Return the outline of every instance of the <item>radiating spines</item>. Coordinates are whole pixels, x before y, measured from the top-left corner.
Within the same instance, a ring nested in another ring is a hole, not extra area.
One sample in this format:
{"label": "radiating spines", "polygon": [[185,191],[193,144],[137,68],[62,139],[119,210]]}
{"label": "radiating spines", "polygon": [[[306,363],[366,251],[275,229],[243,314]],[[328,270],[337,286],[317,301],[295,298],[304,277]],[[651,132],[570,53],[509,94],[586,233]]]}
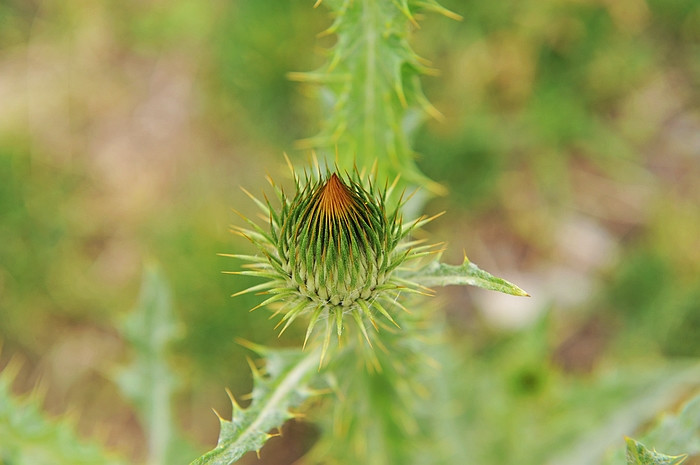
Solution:
{"label": "radiating spines", "polygon": [[259,251],[259,255],[232,255],[245,261],[244,270],[231,273],[259,277],[268,281],[238,293],[258,292],[267,296],[259,306],[271,306],[280,318],[277,327],[281,334],[302,317],[307,320],[304,345],[315,339],[314,334],[319,332],[324,357],[334,334],[340,339],[348,323],[358,328],[357,334],[371,346],[374,333],[378,331],[397,327],[397,314],[405,310],[399,300],[405,293],[426,293],[421,286],[399,278],[395,272],[406,263],[434,251],[434,247],[407,239],[411,232],[432,218],[422,218],[403,224],[401,209],[408,199],[402,195],[392,209],[388,207],[396,181],[379,189],[363,171],[344,173],[328,170],[324,173],[319,169],[316,178],[306,174],[303,179],[295,176],[295,193],[289,196],[271,182],[280,205],[275,208],[266,196],[263,201],[255,200],[268,224],[264,228],[247,219],[250,228],[233,228],[238,233],[252,241]]}

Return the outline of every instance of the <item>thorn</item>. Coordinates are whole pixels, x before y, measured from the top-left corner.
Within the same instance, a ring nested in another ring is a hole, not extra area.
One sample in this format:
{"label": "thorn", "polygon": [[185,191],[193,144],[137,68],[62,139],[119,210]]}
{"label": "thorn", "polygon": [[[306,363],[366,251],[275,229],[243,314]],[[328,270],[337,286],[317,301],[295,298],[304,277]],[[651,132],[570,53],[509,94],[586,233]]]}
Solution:
{"label": "thorn", "polygon": [[316,168],[318,174],[318,178],[322,180],[323,177],[321,173],[321,169],[319,161],[317,155],[316,151],[313,149],[311,151],[312,162],[313,164]]}
{"label": "thorn", "polygon": [[[248,218],[235,208],[231,208],[231,212],[232,211],[238,215],[243,219],[247,221],[248,221]],[[241,189],[243,189],[242,186]]]}
{"label": "thorn", "polygon": [[338,341],[340,344],[342,334],[343,332],[343,315],[342,311],[340,311],[336,310],[336,324]]}
{"label": "thorn", "polygon": [[252,242],[253,242],[249,235],[245,234],[245,233],[234,228],[231,228],[230,231],[231,233],[242,237]]}
{"label": "thorn", "polygon": [[431,103],[427,101],[422,102],[422,107],[425,112],[434,119],[439,122],[445,122],[445,116],[435,107]]}
{"label": "thorn", "polygon": [[235,416],[236,411],[238,411],[242,410],[242,409],[236,400],[229,388],[225,388],[225,390],[230,400],[233,407],[232,414],[232,419],[234,415]]}
{"label": "thorn", "polygon": [[250,198],[255,201],[259,200],[255,197],[255,196],[242,186],[239,186],[240,189]]}
{"label": "thorn", "polygon": [[[432,289],[417,283],[404,279],[398,277],[393,279],[396,285],[396,289],[399,291],[403,291],[430,297],[432,297],[436,295],[435,291]],[[413,288],[415,287],[420,289]]]}
{"label": "thorn", "polygon": [[404,92],[403,87],[399,82],[395,87],[395,91],[403,108],[407,108],[408,107],[408,103]]}
{"label": "thorn", "polygon": [[266,290],[267,289],[274,286],[275,285],[270,283],[272,282],[267,282],[251,287],[250,287],[238,292],[231,295],[231,297],[236,297],[247,293]]}
{"label": "thorn", "polygon": [[370,339],[363,321],[359,312],[353,311],[351,313],[362,333],[368,344],[371,349],[372,347],[372,343]]}
{"label": "thorn", "polygon": [[286,152],[283,152],[283,155],[287,164],[288,167],[292,175],[294,180],[297,181],[297,177],[292,163]]}
{"label": "thorn", "polygon": [[[283,334],[289,327],[296,318],[298,316],[298,312],[296,314],[288,319],[283,327],[280,331],[278,335],[279,339]],[[280,326],[285,321],[284,317],[274,328],[275,329]]]}
{"label": "thorn", "polygon": [[412,24],[416,28],[420,29],[420,27],[414,16],[411,13],[409,8],[407,4],[405,4],[402,6],[396,5],[399,9],[406,17]]}
{"label": "thorn", "polygon": [[322,346],[321,357],[320,355],[318,371],[320,372],[321,368],[322,368],[324,359],[326,355],[330,342],[332,330],[332,326],[328,318],[326,326],[326,332]]}
{"label": "thorn", "polygon": [[313,313],[309,321],[305,337],[302,348],[303,351],[307,344],[309,338],[312,333],[314,327],[318,320],[321,313],[323,309],[323,305],[319,305]]}
{"label": "thorn", "polygon": [[[433,221],[446,213],[446,211],[442,211],[430,217],[427,217],[424,215],[418,218],[412,222],[408,225],[410,228],[421,227],[426,224]],[[413,195],[412,193],[411,196]]]}
{"label": "thorn", "polygon": [[269,352],[268,348],[262,345],[254,343],[248,340],[238,337],[234,338],[234,342],[252,351],[261,356],[265,355]]}
{"label": "thorn", "polygon": [[269,318],[268,316],[268,320],[272,320],[274,318],[279,315],[284,308],[284,305],[283,305],[271,314]]}
{"label": "thorn", "polygon": [[393,324],[398,328],[400,329],[400,325],[395,321],[384,307],[380,304],[378,300],[373,303],[373,307],[375,308],[386,318]]}
{"label": "thorn", "polygon": [[[251,308],[249,312],[252,312],[262,307],[266,306],[275,302],[278,300],[283,299],[289,294],[287,293],[281,293],[273,296],[267,299],[255,306],[255,307]],[[261,293],[257,295],[263,295],[268,293]],[[273,316],[275,315],[277,314],[273,314]]]}
{"label": "thorn", "polygon": [[[395,176],[395,177],[390,186],[386,187],[385,188],[385,192],[386,192],[388,196],[396,187],[397,186],[401,176],[401,174],[400,173]],[[403,193],[402,192],[401,197],[403,197]],[[398,202],[401,203],[401,201]],[[375,161],[376,163],[376,158]]]}
{"label": "thorn", "polygon": [[307,415],[303,413],[299,412],[289,412],[287,413],[291,416],[289,417],[296,420],[303,420],[307,418]]}
{"label": "thorn", "polygon": [[444,16],[457,21],[463,21],[463,16],[459,15],[459,14],[447,9],[441,10],[441,12]]}
{"label": "thorn", "polygon": [[378,374],[382,373],[383,369],[380,362],[376,355],[376,353],[371,349],[368,355],[366,362],[370,371],[373,371]]}

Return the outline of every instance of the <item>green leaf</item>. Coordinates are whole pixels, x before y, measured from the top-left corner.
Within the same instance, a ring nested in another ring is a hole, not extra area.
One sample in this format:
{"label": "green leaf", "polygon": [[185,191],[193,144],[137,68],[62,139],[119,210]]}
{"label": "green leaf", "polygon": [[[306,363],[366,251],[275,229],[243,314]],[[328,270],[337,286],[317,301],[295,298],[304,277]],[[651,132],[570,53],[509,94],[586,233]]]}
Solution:
{"label": "green leaf", "polygon": [[[682,450],[693,455],[700,453],[700,393],[683,406],[678,414],[665,416],[659,423],[642,438],[645,442],[654,444],[667,450]],[[696,379],[699,379],[698,374],[700,370],[696,370]]]}
{"label": "green leaf", "polygon": [[123,335],[134,350],[135,355],[132,362],[117,373],[116,381],[123,393],[136,408],[139,417],[147,436],[148,452],[147,464],[152,465],[165,465],[188,453],[192,455],[193,447],[186,448],[187,442],[177,437],[174,425],[172,410],[172,398],[177,382],[176,378],[167,360],[168,348],[177,335],[177,323],[173,313],[170,289],[160,269],[152,264],[144,270],[139,300],[135,308],[126,318],[122,326]]}
{"label": "green leaf", "polygon": [[88,443],[78,438],[71,421],[63,419],[48,419],[41,410],[41,399],[34,394],[21,397],[15,396],[11,393],[11,387],[16,371],[10,364],[10,368],[6,367],[0,375],[0,464],[25,465],[116,465],[126,463],[107,453],[99,444]]}
{"label": "green leaf", "polygon": [[[589,385],[571,392],[576,396],[578,408],[586,410],[575,412],[569,408],[569,416],[565,417],[566,423],[571,423],[573,418],[580,422],[589,413],[597,417],[595,423],[588,423],[588,428],[580,430],[567,447],[560,447],[547,463],[559,465],[587,465],[592,463],[610,465],[618,465],[624,462],[625,451],[620,438],[638,430],[643,425],[648,424],[662,412],[677,404],[680,397],[687,394],[691,389],[697,389],[700,378],[700,365],[693,365],[665,362],[658,365],[647,360],[643,365],[620,367],[604,375],[606,388],[603,392]],[[690,443],[672,443],[643,436],[643,441],[663,450],[680,450],[693,453],[693,449]],[[692,435],[698,430],[691,430]]]}
{"label": "green leaf", "polygon": [[[638,438],[646,444],[653,444],[656,449],[682,451],[692,456],[700,454],[700,394],[697,395],[686,403],[677,414],[668,414],[662,415],[659,421],[648,431]],[[688,385],[697,387],[697,382],[700,372],[697,366],[695,369],[688,372],[686,378],[692,383],[685,383],[678,387],[684,387],[675,396],[686,393]],[[625,452],[621,446],[610,453],[606,459],[605,464],[617,464],[622,462]]]}
{"label": "green leaf", "polygon": [[415,162],[416,155],[410,147],[409,134],[427,115],[438,119],[442,116],[429,102],[423,93],[419,77],[423,74],[435,73],[411,48],[408,42],[410,31],[417,26],[414,14],[424,9],[459,18],[433,0],[416,1],[402,0],[326,0],[322,3],[332,10],[335,20],[325,33],[338,36],[328,62],[319,70],[308,73],[289,73],[292,79],[324,85],[324,100],[327,116],[318,135],[298,142],[301,148],[314,148],[328,155],[332,161],[337,152],[341,169],[352,170],[355,165],[366,169],[376,164],[379,178],[393,179],[398,173],[408,182],[424,186],[434,193],[444,193],[444,189],[421,172]]}
{"label": "green leaf", "polygon": [[678,465],[685,461],[688,455],[670,456],[648,449],[645,445],[630,438],[626,438],[627,447],[626,451],[627,465]]}
{"label": "green leaf", "polygon": [[407,275],[406,279],[427,287],[454,285],[469,285],[517,296],[530,296],[527,292],[515,285],[501,278],[496,277],[481,269],[465,257],[464,262],[458,266],[441,263],[437,260],[431,263],[417,272]]}
{"label": "green leaf", "polygon": [[320,350],[305,352],[294,350],[270,350],[256,346],[256,351],[265,357],[267,374],[263,375],[254,369],[254,386],[252,392],[252,402],[248,408],[241,408],[231,395],[233,409],[231,421],[220,418],[221,429],[217,445],[214,449],[192,462],[191,465],[229,465],[249,451],[259,451],[271,436],[268,432],[275,428],[280,428],[284,422],[294,416],[290,409],[299,405],[313,392],[309,386],[314,379],[319,365]]}

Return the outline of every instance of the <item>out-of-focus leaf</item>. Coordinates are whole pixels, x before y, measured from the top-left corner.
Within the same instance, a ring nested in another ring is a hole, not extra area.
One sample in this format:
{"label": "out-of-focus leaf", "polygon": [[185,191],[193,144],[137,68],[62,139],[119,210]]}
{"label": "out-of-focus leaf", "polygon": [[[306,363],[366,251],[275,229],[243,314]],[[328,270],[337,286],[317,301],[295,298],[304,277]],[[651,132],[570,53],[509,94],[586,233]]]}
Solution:
{"label": "out-of-focus leaf", "polygon": [[700,394],[687,402],[677,415],[670,415],[663,418],[657,425],[642,438],[646,443],[655,445],[666,450],[681,450],[687,453],[695,455],[700,453]]}
{"label": "out-of-focus leaf", "polygon": [[173,313],[170,290],[164,276],[157,266],[153,265],[145,269],[142,282],[141,294],[137,306],[127,317],[123,325],[124,336],[134,349],[135,356],[131,364],[121,370],[116,377],[117,383],[124,394],[135,406],[148,438],[148,465],[164,465],[178,460],[182,461],[182,455],[192,455],[192,448],[186,448],[187,442],[178,438],[172,414],[172,397],[177,381],[172,369],[167,360],[168,346],[175,339],[177,332],[177,324]]}
{"label": "out-of-focus leaf", "polygon": [[654,450],[650,450],[643,444],[631,438],[627,438],[626,441],[627,444],[626,455],[628,465],[679,465],[684,462],[688,455],[671,456],[660,453]]}
{"label": "out-of-focus leaf", "polygon": [[118,465],[126,463],[107,453],[99,444],[85,442],[78,438],[71,423],[61,419],[47,419],[41,410],[41,399],[34,395],[28,395],[20,398],[10,393],[16,370],[12,368],[5,368],[0,375],[0,464],[15,465]]}
{"label": "out-of-focus leaf", "polygon": [[[696,395],[681,408],[678,414],[664,416],[647,432],[639,436],[639,441],[665,451],[677,451],[692,455],[700,454],[700,395]],[[605,465],[611,465],[621,463],[625,454],[621,446],[606,457]],[[697,378],[697,370],[695,373]]]}
{"label": "out-of-focus leaf", "polygon": [[[642,368],[628,371],[626,380],[618,380],[617,383],[621,386],[637,378],[646,379],[643,385],[639,385],[635,390],[627,394],[627,400],[618,402],[607,415],[607,419],[601,427],[579,437],[576,444],[551,459],[548,463],[554,465],[583,465],[591,463],[603,463],[610,465],[621,463],[624,455],[621,446],[615,453],[606,455],[606,451],[621,441],[617,439],[630,434],[662,412],[666,410],[690,389],[697,388],[700,377],[700,364],[688,367],[661,367],[656,370],[649,370],[646,374]],[[644,442],[664,450],[678,449],[692,453],[691,448],[686,449],[686,445],[682,443],[674,444],[643,437]],[[588,408],[595,408],[592,403]]]}

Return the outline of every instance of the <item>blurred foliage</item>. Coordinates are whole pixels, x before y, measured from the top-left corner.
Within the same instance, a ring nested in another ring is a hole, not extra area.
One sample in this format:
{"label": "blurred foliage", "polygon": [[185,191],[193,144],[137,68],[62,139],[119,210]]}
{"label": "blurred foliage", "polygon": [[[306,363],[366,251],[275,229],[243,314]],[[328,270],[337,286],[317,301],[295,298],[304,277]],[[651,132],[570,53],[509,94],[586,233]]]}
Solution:
{"label": "blurred foliage", "polygon": [[133,351],[131,362],[117,371],[115,380],[124,395],[135,408],[146,436],[148,465],[162,465],[184,461],[197,455],[197,449],[191,445],[181,436],[179,427],[174,421],[172,400],[177,387],[182,384],[168,358],[170,346],[182,330],[174,318],[171,291],[158,265],[152,263],[144,269],[139,300],[133,311],[126,316],[121,328],[124,339],[128,342]]}
{"label": "blurred foliage", "polygon": [[[647,114],[630,114],[626,107],[635,96],[664,74],[677,73],[687,86],[696,85],[700,77],[697,30],[700,5],[696,2],[650,2],[630,0],[612,4],[551,0],[544,2],[457,2],[447,5],[465,13],[465,21],[459,25],[430,23],[422,46],[440,54],[436,66],[443,70],[444,78],[426,80],[429,94],[436,95],[436,104],[448,117],[446,122],[423,132],[417,143],[420,151],[428,154],[421,166],[436,178],[446,180],[460,204],[492,198],[502,171],[529,165],[556,206],[567,205],[568,176],[566,159],[584,157],[602,166],[613,176],[629,162],[635,162],[644,154],[643,149],[661,128],[639,131],[639,126],[649,120],[666,116],[665,109],[639,108]],[[465,170],[449,169],[458,164]]]}
{"label": "blurred foliage", "polygon": [[676,456],[670,456],[648,449],[642,444],[628,437],[627,442],[627,463],[630,465],[679,465],[684,462],[688,455]]}
{"label": "blurred foliage", "polygon": [[470,356],[469,360],[453,367],[458,371],[448,377],[459,394],[460,405],[452,405],[452,414],[461,417],[459,425],[469,425],[462,433],[462,445],[469,453],[470,463],[509,464],[552,464],[565,465],[600,463],[607,449],[623,446],[623,436],[653,418],[661,410],[669,408],[678,396],[690,389],[697,389],[698,366],[668,365],[650,363],[622,366],[608,366],[589,376],[575,376],[552,360],[553,320],[551,315],[541,320],[527,332],[507,337],[491,337],[487,345],[480,348],[468,343],[462,344],[462,350]]}
{"label": "blurred foliage", "polygon": [[[443,1],[465,19],[459,23],[427,15],[412,46],[442,73],[422,80],[425,93],[446,118],[423,127],[414,140],[421,171],[450,189],[448,196],[431,200],[428,209],[450,211],[434,224],[435,236],[450,239],[451,247],[502,276],[531,275],[537,286],[522,285],[531,293],[541,319],[533,318],[517,329],[498,327],[479,292],[443,294],[453,344],[463,357],[443,376],[465,401],[451,411],[473,426],[464,439],[480,463],[542,463],[555,452],[572,458],[578,450],[564,447],[604,429],[611,411],[626,405],[625,400],[659,380],[661,371],[700,357],[700,209],[700,112],[700,4],[697,0],[545,1]],[[143,261],[156,256],[172,283],[174,310],[185,330],[172,355],[185,384],[174,400],[179,425],[206,449],[219,424],[208,408],[228,409],[221,386],[228,385],[236,395],[250,390],[244,353],[233,337],[276,343],[266,313],[246,311],[258,303],[255,297],[227,298],[252,283],[219,275],[230,263],[215,253],[251,250],[245,241],[229,237],[226,224],[236,220],[229,207],[248,208],[237,186],[255,189],[267,170],[276,173],[295,139],[316,134],[317,102],[284,76],[289,72],[315,69],[322,60],[315,37],[331,20],[307,1],[56,2],[0,1],[0,339],[4,346],[2,365],[11,354],[27,361],[14,389],[25,392],[41,376],[47,387],[46,407],[53,412],[79,407],[83,432],[109,424],[128,407],[114,401],[102,373],[124,355],[124,345],[112,326],[135,301]],[[144,454],[132,424],[125,420],[111,428],[110,439],[128,454]],[[660,408],[668,408],[680,394],[659,388]],[[565,271],[576,278],[557,286],[546,280]],[[634,435],[640,423],[628,422],[613,435]],[[580,219],[596,233],[581,238]],[[307,160],[307,153],[290,153],[295,160]],[[299,339],[290,332],[279,344]]]}
{"label": "blurred foliage", "polygon": [[[690,456],[690,463],[695,463],[700,456],[700,396],[696,396],[679,408],[677,413],[663,415],[640,439],[648,446],[653,446],[653,449],[667,452],[682,451],[685,456]],[[604,463],[608,464],[623,463],[622,457],[626,455],[622,447],[618,447],[609,455]],[[627,451],[628,463],[638,463],[630,461],[630,452],[635,452],[635,446],[645,447],[635,440],[627,438]],[[636,459],[639,455],[650,455],[651,451],[639,450],[631,456]]]}
{"label": "blurred foliage", "polygon": [[212,81],[214,96],[229,96],[215,101],[215,108],[223,118],[229,118],[242,111],[246,116],[241,122],[245,131],[260,138],[276,141],[289,147],[294,140],[305,136],[309,129],[310,116],[317,114],[312,103],[300,93],[298,84],[287,79],[287,73],[308,68],[314,65],[317,58],[311,53],[300,53],[301,48],[311,52],[316,46],[316,35],[323,26],[324,17],[321,10],[315,14],[307,2],[301,1],[280,2],[275,0],[230,2],[222,12],[212,39]]}
{"label": "blurred foliage", "polygon": [[111,454],[105,452],[99,443],[87,443],[76,437],[74,430],[74,422],[71,418],[47,419],[41,408],[41,399],[37,392],[18,398],[11,395],[11,388],[17,371],[15,367],[6,367],[0,374],[0,463],[10,465],[34,465],[93,464],[115,465],[126,463]]}

